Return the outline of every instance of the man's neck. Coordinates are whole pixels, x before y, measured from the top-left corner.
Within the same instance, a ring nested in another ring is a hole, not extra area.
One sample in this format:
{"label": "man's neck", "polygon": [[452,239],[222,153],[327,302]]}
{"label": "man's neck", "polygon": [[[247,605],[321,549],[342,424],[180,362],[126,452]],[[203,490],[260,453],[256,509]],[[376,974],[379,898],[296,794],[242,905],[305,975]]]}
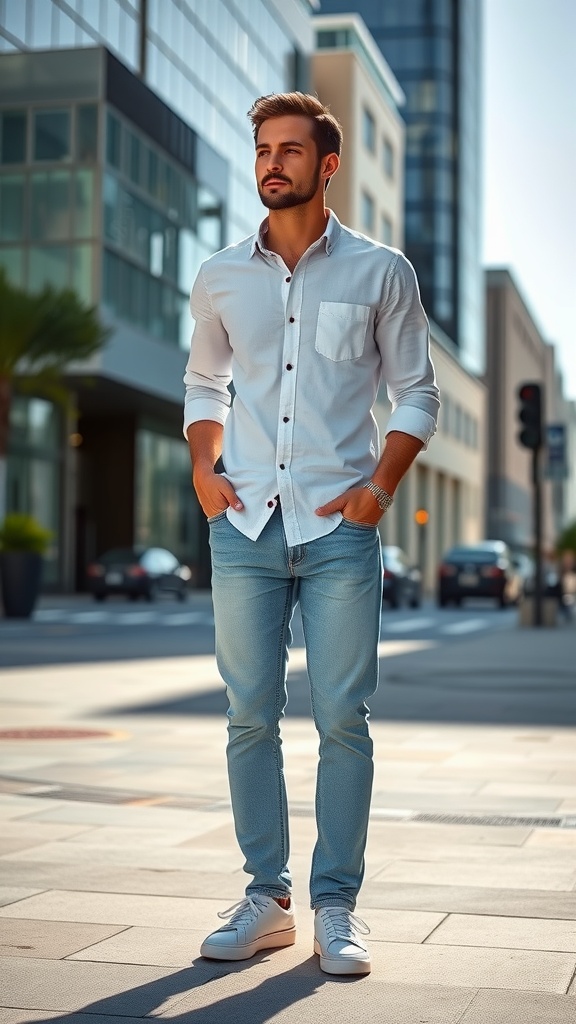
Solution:
{"label": "man's neck", "polygon": [[281,256],[290,271],[294,270],[299,260],[309,247],[322,236],[326,229],[329,212],[323,205],[316,210],[311,210],[304,206],[281,210],[270,210],[269,214],[266,241],[267,248]]}

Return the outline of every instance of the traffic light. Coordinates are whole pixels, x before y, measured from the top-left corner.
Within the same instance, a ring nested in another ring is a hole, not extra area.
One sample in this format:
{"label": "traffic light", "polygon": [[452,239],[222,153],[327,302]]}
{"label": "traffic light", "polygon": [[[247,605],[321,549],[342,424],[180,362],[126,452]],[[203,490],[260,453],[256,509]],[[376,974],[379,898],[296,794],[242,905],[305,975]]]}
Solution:
{"label": "traffic light", "polygon": [[534,381],[520,385],[517,392],[519,400],[518,417],[521,425],[521,429],[517,439],[521,445],[532,450],[537,450],[542,446],[543,438],[543,427],[542,423],[543,417],[542,386]]}

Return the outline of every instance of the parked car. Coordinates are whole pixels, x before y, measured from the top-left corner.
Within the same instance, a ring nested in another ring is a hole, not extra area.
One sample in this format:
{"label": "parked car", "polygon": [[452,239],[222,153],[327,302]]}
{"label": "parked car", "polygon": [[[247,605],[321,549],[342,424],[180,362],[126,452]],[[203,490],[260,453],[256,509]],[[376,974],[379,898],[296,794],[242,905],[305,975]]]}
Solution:
{"label": "parked car", "polygon": [[415,608],[420,606],[422,597],[422,578],[419,568],[411,564],[403,550],[396,546],[383,546],[382,550],[383,562],[383,599],[393,608],[398,608],[405,605]]}
{"label": "parked car", "polygon": [[438,605],[444,606],[451,602],[459,606],[464,598],[486,597],[495,599],[501,608],[519,602],[522,591],[522,583],[521,578],[511,560],[511,553],[505,542],[488,540],[469,546],[461,545],[453,547],[444,556],[438,570]]}
{"label": "parked car", "polygon": [[90,590],[97,601],[102,601],[112,594],[124,594],[131,600],[137,600],[140,596],[151,602],[162,592],[170,592],[183,602],[186,598],[191,572],[188,566],[182,565],[170,551],[157,547],[142,548],[141,547],[112,549],[104,554],[87,568],[87,579]]}

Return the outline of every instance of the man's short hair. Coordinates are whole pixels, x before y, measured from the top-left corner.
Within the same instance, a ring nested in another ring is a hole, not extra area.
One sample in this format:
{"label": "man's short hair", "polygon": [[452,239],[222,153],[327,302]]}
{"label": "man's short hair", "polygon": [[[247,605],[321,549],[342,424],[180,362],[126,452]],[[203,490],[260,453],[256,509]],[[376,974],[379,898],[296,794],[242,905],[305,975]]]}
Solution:
{"label": "man's short hair", "polygon": [[267,120],[284,116],[305,116],[313,122],[312,134],[317,146],[319,159],[335,152],[339,157],[341,150],[343,133],[341,125],[328,108],[316,96],[299,92],[268,94],[257,99],[248,112],[253,128],[255,142],[257,142],[260,127]]}

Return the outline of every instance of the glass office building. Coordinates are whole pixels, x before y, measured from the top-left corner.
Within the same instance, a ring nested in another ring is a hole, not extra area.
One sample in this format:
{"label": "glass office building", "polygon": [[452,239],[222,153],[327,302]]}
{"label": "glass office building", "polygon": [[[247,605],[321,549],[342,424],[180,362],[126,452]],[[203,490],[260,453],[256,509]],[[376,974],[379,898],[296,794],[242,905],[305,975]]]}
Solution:
{"label": "glass office building", "polygon": [[322,0],[322,13],[358,12],[364,20],[407,96],[402,113],[406,122],[405,230],[406,253],[416,267],[427,312],[453,341],[462,364],[476,375],[484,371],[483,277],[481,267],[480,91],[481,13],[478,0]]}
{"label": "glass office building", "polygon": [[44,397],[19,396],[12,409],[8,475],[8,507],[36,514],[55,534],[46,583],[66,589],[81,585],[86,562],[108,547],[133,543],[164,544],[197,568],[197,581],[207,583],[208,555],[205,525],[191,488],[188,452],[181,435],[184,363],[192,326],[187,298],[200,262],[219,247],[252,232],[263,216],[253,179],[253,141],[246,113],[257,95],[306,86],[313,35],[309,15],[315,4],[297,0],[98,0],[0,0],[0,263],[14,282],[33,292],[47,282],[75,288],[85,300],[98,306],[103,320],[114,329],[111,341],[94,361],[67,375],[80,415],[73,425]]}

